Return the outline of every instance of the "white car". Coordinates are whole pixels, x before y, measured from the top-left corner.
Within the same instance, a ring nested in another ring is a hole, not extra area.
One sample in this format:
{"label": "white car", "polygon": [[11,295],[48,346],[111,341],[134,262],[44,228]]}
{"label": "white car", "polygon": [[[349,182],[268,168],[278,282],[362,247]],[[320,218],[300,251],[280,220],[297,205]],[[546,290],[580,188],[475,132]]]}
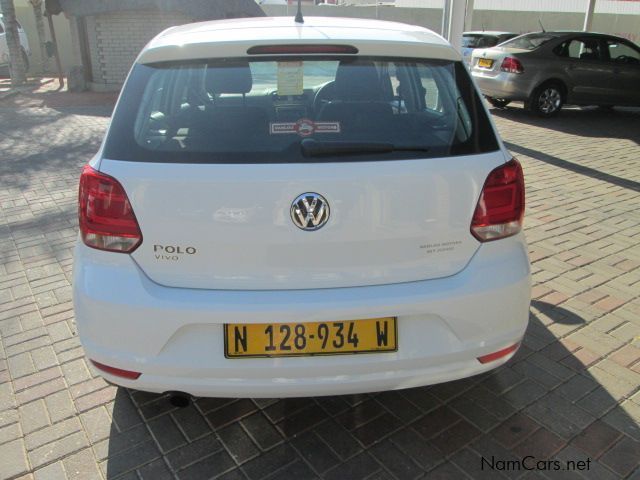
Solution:
{"label": "white car", "polygon": [[[0,70],[9,66],[9,52],[6,40],[6,32],[4,18],[0,12]],[[26,69],[27,71],[29,68],[29,57],[31,56],[31,52],[28,40],[27,35],[20,23],[18,21],[18,28],[21,50]]]}
{"label": "white car", "polygon": [[331,395],[407,388],[453,380],[485,372],[506,362],[517,349],[527,327],[530,299],[530,266],[523,232],[524,188],[522,169],[502,144],[460,55],[439,35],[419,27],[379,21],[308,17],[302,25],[289,18],[258,18],[207,22],[170,28],[153,39],[139,55],[126,82],[101,149],[81,173],[79,197],[80,237],[75,250],[74,299],[77,328],[87,356],[107,381],[133,389],[217,397],[277,397]]}

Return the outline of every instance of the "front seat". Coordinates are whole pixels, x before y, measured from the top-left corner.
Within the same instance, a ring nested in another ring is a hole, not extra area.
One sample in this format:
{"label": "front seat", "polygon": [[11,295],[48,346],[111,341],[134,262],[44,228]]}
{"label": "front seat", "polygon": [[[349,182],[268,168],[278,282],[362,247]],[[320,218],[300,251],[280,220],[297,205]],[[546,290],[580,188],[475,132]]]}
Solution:
{"label": "front seat", "polygon": [[389,102],[384,102],[384,94],[375,64],[370,61],[356,60],[354,61],[341,61],[337,69],[334,86],[334,99],[322,105],[317,115],[318,120],[325,121],[340,122],[342,131],[346,133],[352,132],[367,131],[377,127],[382,128],[392,117],[392,108]]}

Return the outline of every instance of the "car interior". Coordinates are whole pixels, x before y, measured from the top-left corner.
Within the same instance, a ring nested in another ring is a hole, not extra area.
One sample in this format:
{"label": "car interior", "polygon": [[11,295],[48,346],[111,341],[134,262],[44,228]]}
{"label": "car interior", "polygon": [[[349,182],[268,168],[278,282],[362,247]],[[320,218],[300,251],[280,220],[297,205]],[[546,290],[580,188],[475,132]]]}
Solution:
{"label": "car interior", "polygon": [[156,150],[235,151],[258,150],[277,151],[300,147],[300,140],[307,136],[318,141],[383,142],[425,150],[431,145],[450,145],[467,140],[471,134],[472,122],[466,106],[457,89],[452,65],[408,63],[404,61],[377,61],[365,57],[323,61],[300,61],[300,75],[304,75],[304,86],[295,92],[282,92],[284,79],[279,78],[279,61],[257,62],[237,60],[220,63],[192,64],[155,69],[144,92],[135,124],[135,140],[146,148]]}

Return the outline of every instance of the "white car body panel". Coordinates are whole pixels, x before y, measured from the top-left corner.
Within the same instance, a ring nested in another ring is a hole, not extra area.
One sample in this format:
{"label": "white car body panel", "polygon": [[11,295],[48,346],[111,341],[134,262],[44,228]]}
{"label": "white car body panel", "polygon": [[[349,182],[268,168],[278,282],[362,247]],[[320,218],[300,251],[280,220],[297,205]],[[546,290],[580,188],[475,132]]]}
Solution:
{"label": "white car body panel", "polygon": [[[144,243],[131,256],[152,280],[162,285],[187,288],[232,289],[298,289],[346,287],[415,281],[453,275],[465,267],[480,244],[468,231],[476,202],[488,173],[505,162],[504,154],[499,151],[488,154],[450,158],[413,159],[404,161],[244,165],[222,164],[163,164],[102,160],[101,171],[118,179],[127,192],[144,236]],[[292,201],[303,192],[316,192],[325,197],[331,208],[331,217],[326,226],[315,232],[301,231],[291,220],[289,212]],[[194,254],[185,253],[187,247],[196,249]],[[174,252],[180,245],[182,253]]]}

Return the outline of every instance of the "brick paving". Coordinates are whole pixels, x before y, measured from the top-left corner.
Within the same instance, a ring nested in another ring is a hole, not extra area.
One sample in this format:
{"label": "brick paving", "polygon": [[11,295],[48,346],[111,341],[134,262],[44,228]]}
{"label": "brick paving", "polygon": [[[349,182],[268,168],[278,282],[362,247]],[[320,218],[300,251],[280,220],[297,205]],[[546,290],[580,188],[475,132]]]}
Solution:
{"label": "brick paving", "polygon": [[[530,327],[521,350],[511,362],[492,373],[437,386],[377,394],[307,399],[198,399],[186,409],[171,408],[165,397],[108,386],[88,365],[76,335],[71,300],[72,247],[76,238],[76,189],[80,166],[96,151],[108,121],[109,106],[62,106],[14,100],[0,109],[0,479],[201,479],[322,478],[329,479],[590,478],[595,479],[640,478],[640,177],[640,111],[567,110],[557,119],[542,121],[517,108],[492,112],[506,143],[525,165],[528,201],[526,228],[533,265],[534,288]],[[588,471],[506,471],[507,463],[530,456],[537,460],[588,461]],[[482,458],[495,460],[497,470],[482,469]]]}

